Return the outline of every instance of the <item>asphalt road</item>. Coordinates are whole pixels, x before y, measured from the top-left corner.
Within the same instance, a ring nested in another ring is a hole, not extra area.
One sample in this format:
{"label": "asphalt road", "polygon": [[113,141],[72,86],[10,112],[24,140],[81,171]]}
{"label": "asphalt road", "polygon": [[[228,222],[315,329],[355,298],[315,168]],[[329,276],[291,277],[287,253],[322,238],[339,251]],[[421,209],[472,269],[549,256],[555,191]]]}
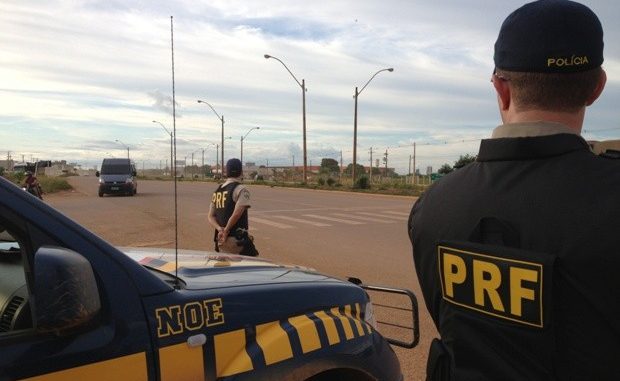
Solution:
{"label": "asphalt road", "polygon": [[[424,380],[428,347],[436,331],[425,308],[414,268],[406,227],[408,214],[416,198],[408,197],[360,194],[354,193],[247,185],[251,193],[250,228],[261,257],[278,262],[302,265],[314,268],[321,272],[343,278],[351,276],[362,279],[364,283],[411,289],[416,294],[420,307],[420,344],[413,350],[395,348],[406,380]],[[175,247],[175,235],[178,235],[178,247],[182,249],[213,250],[213,232],[206,220],[210,195],[216,187],[215,183],[183,181],[177,183],[178,228],[175,234],[174,215],[174,183],[167,181],[139,181],[137,197],[113,196],[97,197],[97,177],[73,177],[69,180],[75,191],[46,195],[46,201],[53,206],[111,243],[118,246]]]}

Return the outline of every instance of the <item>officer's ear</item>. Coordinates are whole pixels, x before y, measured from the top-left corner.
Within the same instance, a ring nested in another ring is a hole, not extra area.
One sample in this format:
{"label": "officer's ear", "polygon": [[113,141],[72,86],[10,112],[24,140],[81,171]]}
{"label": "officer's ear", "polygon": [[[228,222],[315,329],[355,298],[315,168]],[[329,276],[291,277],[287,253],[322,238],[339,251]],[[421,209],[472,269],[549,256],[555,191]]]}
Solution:
{"label": "officer's ear", "polygon": [[607,78],[606,73],[601,67],[600,71],[600,74],[597,86],[591,96],[586,102],[586,106],[589,106],[593,104],[603,92],[606,82]]}
{"label": "officer's ear", "polygon": [[501,111],[505,111],[509,109],[511,100],[511,93],[509,84],[509,80],[506,79],[493,73],[491,81],[496,91],[498,98],[498,103]]}

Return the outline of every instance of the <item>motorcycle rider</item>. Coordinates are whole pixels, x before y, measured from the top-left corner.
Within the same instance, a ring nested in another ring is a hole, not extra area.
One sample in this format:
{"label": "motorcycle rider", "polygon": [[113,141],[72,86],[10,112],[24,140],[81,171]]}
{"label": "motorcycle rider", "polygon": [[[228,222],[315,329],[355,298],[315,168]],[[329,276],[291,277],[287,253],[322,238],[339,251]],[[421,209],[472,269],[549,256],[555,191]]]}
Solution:
{"label": "motorcycle rider", "polygon": [[25,173],[26,177],[23,185],[25,189],[25,190],[37,197],[41,199],[42,199],[42,191],[40,185],[37,178],[36,177],[32,172],[28,171]]}

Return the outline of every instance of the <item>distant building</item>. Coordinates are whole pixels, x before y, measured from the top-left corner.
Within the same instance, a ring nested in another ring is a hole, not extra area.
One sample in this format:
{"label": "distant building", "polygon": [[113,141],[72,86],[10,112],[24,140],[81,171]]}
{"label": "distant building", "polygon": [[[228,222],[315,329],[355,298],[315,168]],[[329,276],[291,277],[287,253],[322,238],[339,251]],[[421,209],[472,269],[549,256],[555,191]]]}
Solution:
{"label": "distant building", "polygon": [[12,159],[7,159],[9,160],[0,160],[0,167],[3,168],[8,171],[12,171],[13,170],[14,162]]}
{"label": "distant building", "polygon": [[605,141],[588,141],[588,143],[595,154],[599,154],[603,153],[607,151],[620,151],[620,140],[607,140]]}

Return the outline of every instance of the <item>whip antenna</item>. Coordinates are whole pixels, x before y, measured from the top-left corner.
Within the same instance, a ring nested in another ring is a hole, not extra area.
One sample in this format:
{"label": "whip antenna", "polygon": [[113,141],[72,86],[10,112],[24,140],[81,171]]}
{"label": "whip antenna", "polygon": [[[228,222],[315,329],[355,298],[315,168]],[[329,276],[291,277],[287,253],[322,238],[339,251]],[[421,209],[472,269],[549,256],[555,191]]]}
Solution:
{"label": "whip antenna", "polygon": [[173,114],[174,156],[174,168],[173,172],[174,182],[174,213],[175,235],[175,277],[176,287],[179,288],[180,284],[178,278],[178,219],[177,196],[177,192],[176,153],[176,109],[175,90],[174,67],[174,49],[173,26],[173,16],[170,16],[171,26],[171,46],[172,68],[172,76]]}

